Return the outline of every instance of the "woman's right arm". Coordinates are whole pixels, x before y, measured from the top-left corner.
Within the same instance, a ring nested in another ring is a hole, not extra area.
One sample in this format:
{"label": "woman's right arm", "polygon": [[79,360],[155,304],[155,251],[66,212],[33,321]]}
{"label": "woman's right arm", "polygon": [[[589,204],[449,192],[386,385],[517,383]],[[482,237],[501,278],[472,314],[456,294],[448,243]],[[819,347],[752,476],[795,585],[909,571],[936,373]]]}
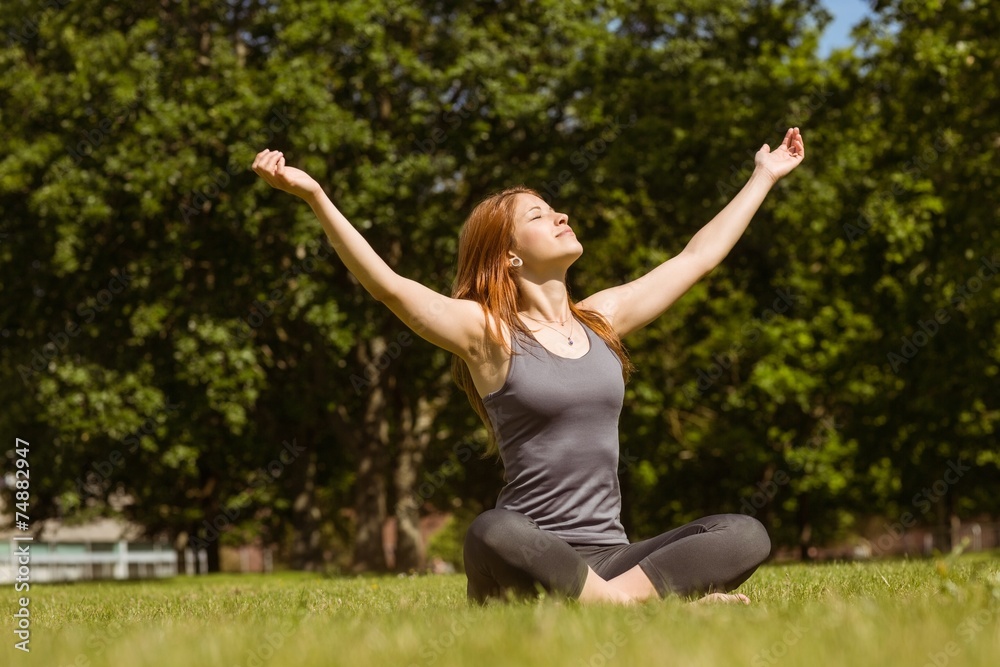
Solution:
{"label": "woman's right arm", "polygon": [[252,169],[271,186],[299,197],[306,201],[319,219],[334,249],[347,268],[376,300],[385,304],[415,333],[430,342],[468,361],[473,356],[477,356],[486,331],[486,322],[482,307],[471,300],[450,298],[396,273],[372,248],[359,232],[335,206],[317,182],[302,170],[286,166],[282,152],[265,150],[257,154]]}

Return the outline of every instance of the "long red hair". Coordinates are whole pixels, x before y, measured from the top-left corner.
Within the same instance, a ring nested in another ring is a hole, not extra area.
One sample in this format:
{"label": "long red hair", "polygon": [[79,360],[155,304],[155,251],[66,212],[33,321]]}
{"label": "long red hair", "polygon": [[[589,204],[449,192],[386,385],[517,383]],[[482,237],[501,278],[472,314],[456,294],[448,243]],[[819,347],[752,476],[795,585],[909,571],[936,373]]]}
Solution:
{"label": "long red hair", "polygon": [[[505,323],[514,332],[526,336],[530,333],[517,316],[519,309],[519,292],[516,280],[517,269],[510,265],[508,253],[514,247],[515,203],[517,194],[529,194],[542,198],[535,190],[522,186],[515,186],[490,195],[477,204],[464,224],[459,237],[457,272],[451,297],[473,300],[482,306],[485,314],[492,314],[494,326],[487,329],[488,337],[511,353],[509,341],[503,339],[500,322]],[[579,308],[569,299],[570,312],[601,337],[622,363],[623,380],[627,382],[634,367],[618,334],[599,312]],[[500,454],[490,419],[473,381],[467,364],[455,354],[452,361],[452,376],[456,384],[467,393],[472,406],[487,428],[489,439],[487,447],[481,458]]]}

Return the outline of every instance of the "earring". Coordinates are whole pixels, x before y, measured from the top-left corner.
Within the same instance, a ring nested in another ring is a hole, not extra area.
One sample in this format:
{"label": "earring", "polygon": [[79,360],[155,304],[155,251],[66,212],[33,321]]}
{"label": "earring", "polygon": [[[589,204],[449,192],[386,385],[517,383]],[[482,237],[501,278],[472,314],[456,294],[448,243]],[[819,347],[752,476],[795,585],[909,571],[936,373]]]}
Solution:
{"label": "earring", "polygon": [[514,267],[518,267],[522,266],[523,262],[519,257],[513,257],[510,261],[510,265]]}

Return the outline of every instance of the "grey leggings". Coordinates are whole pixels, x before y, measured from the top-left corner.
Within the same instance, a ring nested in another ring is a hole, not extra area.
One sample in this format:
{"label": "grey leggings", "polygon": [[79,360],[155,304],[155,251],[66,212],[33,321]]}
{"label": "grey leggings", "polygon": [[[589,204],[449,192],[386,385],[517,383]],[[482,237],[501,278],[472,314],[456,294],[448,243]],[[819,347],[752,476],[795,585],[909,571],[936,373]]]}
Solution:
{"label": "grey leggings", "polygon": [[771,543],[763,525],[753,517],[740,514],[716,514],[696,520],[652,538],[629,544],[611,545],[574,545],[540,528],[525,514],[503,509],[490,509],[477,516],[466,533],[464,544],[464,562],[468,583],[467,594],[470,602],[484,603],[491,598],[505,599],[531,597],[543,591],[576,599],[582,592],[590,567],[605,580],[609,580],[638,565],[651,581],[661,598],[672,594],[687,596],[734,589],[744,582],[770,554]]}

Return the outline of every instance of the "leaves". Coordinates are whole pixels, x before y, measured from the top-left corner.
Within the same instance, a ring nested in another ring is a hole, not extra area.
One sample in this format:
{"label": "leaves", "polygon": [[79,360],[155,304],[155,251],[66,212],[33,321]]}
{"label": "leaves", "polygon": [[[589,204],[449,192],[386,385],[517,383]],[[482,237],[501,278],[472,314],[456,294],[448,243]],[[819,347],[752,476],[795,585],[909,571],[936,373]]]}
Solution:
{"label": "leaves", "polygon": [[[626,341],[638,367],[621,420],[621,449],[638,458],[621,470],[629,534],[647,536],[709,512],[732,511],[782,472],[785,480],[758,510],[777,543],[834,540],[865,513],[904,511],[917,491],[941,478],[952,459],[976,464],[927,515],[928,522],[998,510],[997,393],[1000,281],[988,269],[997,263],[998,101],[996,16],[989,3],[883,2],[857,33],[859,48],[818,60],[813,25],[826,15],[816,2],[571,3],[548,1],[507,5],[367,2],[326,3],[302,0],[272,5],[140,4],[38,11],[21,2],[1,16],[0,116],[9,140],[0,162],[0,349],[4,429],[45,441],[37,465],[49,473],[32,490],[49,513],[96,504],[113,486],[146,501],[127,509],[128,516],[175,537],[212,518],[233,498],[244,504],[239,520],[279,542],[307,484],[294,468],[277,478],[259,472],[293,436],[315,451],[315,496],[327,508],[353,505],[351,482],[367,462],[357,443],[377,441],[386,479],[407,436],[406,406],[441,398],[446,404],[418,452],[432,468],[464,434],[482,434],[462,395],[449,400],[448,357],[419,339],[385,357],[386,341],[398,341],[403,325],[347,273],[306,205],[261,183],[249,168],[258,150],[271,147],[314,178],[396,271],[446,293],[453,278],[457,230],[478,198],[517,181],[532,185],[573,221],[587,250],[567,276],[574,299],[637,277],[670,257],[743,186],[761,144],[778,145],[787,127],[799,127],[809,142],[810,157],[778,183],[729,257],[662,317]],[[469,461],[437,494],[475,508],[489,506],[502,484],[498,468]],[[137,431],[139,444],[94,495],[74,482]],[[328,533],[350,534],[339,514],[322,510]]]}

